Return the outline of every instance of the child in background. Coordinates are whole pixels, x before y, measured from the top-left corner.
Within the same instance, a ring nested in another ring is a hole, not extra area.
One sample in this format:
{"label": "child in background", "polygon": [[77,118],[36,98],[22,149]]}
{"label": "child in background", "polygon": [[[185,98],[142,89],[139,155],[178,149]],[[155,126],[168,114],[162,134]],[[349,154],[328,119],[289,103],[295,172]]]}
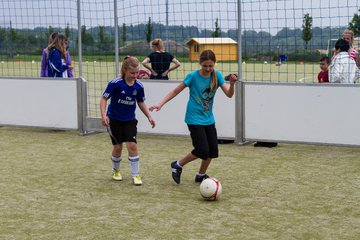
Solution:
{"label": "child in background", "polygon": [[320,60],[320,67],[321,71],[318,74],[318,82],[321,83],[328,83],[329,81],[329,72],[330,58],[328,57],[322,57]]}
{"label": "child in background", "polygon": [[[48,77],[48,60],[49,50],[54,44],[56,39],[59,35],[59,33],[55,32],[57,33],[52,33],[49,37],[49,41],[48,45],[44,50],[43,48],[41,62],[40,77]],[[72,65],[72,62],[69,51],[68,50],[68,40],[65,36],[66,50],[66,62],[68,65]],[[69,78],[73,78],[73,69],[68,69],[67,72],[67,74]]]}
{"label": "child in background", "polygon": [[48,77],[68,78],[68,70],[73,69],[73,65],[67,61],[67,39],[65,35],[59,34],[55,39],[53,43],[51,43],[48,47]]}
{"label": "child in background", "polygon": [[151,75],[145,70],[139,70],[137,77],[137,79],[149,79]]}
{"label": "child in background", "polygon": [[[125,141],[128,152],[128,159],[130,163],[131,172],[133,179],[133,183],[136,185],[141,185],[142,181],[139,172],[139,163],[140,159],[138,154],[136,137],[137,135],[137,122],[135,114],[136,104],[148,119],[152,127],[155,127],[155,122],[151,116],[144,101],[145,99],[144,88],[140,81],[136,79],[139,69],[139,61],[133,57],[129,57],[123,61],[121,72],[121,78],[116,78],[110,82],[102,96],[100,103],[100,108],[102,120],[102,124],[107,127],[113,145],[112,158],[113,179],[118,181],[123,180],[120,171],[122,156],[122,145]],[[111,99],[109,106],[106,113],[107,100]]]}
{"label": "child in background", "polygon": [[354,39],[354,32],[351,30],[347,29],[343,32],[342,37],[342,39],[348,42],[349,42],[350,46],[349,51],[348,50],[349,54],[350,58],[351,58],[356,61],[358,54],[359,54],[357,50],[353,47]]}
{"label": "child in background", "polygon": [[186,110],[185,121],[187,123],[194,149],[180,160],[171,163],[173,181],[180,185],[180,179],[183,167],[188,163],[198,158],[202,159],[199,171],[195,178],[195,182],[202,182],[203,179],[208,178],[206,174],[207,169],[212,159],[218,157],[218,142],[213,111],[213,102],[218,87],[220,87],[227,97],[231,98],[234,93],[234,87],[238,77],[231,75],[230,80],[230,84],[225,84],[222,74],[214,69],[216,61],[216,57],[213,51],[209,50],[205,50],[200,55],[199,63],[201,68],[188,74],[183,81],[176,88],[169,92],[161,102],[156,105],[150,107],[150,111],[156,110],[160,111],[165,104],[176,96],[188,86],[190,94]]}
{"label": "child in background", "polygon": [[358,77],[358,72],[359,70],[356,64],[355,60],[350,57],[349,52],[350,46],[349,42],[343,39],[339,39],[335,44],[335,49],[333,59],[332,57],[329,73],[329,83],[338,83],[351,84],[355,83]]}

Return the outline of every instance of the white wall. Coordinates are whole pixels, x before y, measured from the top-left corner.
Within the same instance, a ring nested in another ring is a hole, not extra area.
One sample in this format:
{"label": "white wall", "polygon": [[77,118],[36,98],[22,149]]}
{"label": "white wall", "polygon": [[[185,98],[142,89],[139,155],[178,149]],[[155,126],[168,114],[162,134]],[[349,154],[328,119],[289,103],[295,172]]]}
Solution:
{"label": "white wall", "polygon": [[313,84],[309,85],[279,84],[274,85],[268,84],[245,83],[244,87],[245,97],[245,117],[244,121],[245,127],[245,138],[248,140],[268,140],[313,143],[337,144],[354,145],[360,145],[360,87],[353,85],[337,85],[325,84],[327,85]]}
{"label": "white wall", "polygon": [[77,79],[46,79],[48,78],[34,79],[0,78],[0,125],[30,126],[31,127],[41,127],[61,129],[78,129],[77,92]]}
{"label": "white wall", "polygon": [[[169,102],[158,112],[153,112],[151,113],[156,122],[156,127],[152,129],[147,119],[137,106],[136,116],[139,122],[138,125],[138,133],[152,133],[178,135],[190,135],[186,124],[184,121],[186,108],[189,96],[189,89],[185,88],[181,93]],[[220,88],[219,88],[215,97],[214,112],[217,130],[219,139],[235,139],[235,96],[230,99],[226,97]],[[141,81],[145,89],[146,103],[148,107],[161,101],[169,91],[176,87],[181,82],[177,81],[155,81]]]}

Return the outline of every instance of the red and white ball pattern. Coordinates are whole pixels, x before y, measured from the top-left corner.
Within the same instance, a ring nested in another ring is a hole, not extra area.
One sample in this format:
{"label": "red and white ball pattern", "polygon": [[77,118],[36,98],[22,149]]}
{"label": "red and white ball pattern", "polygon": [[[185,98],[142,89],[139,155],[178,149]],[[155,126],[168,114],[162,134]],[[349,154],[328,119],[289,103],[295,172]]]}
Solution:
{"label": "red and white ball pattern", "polygon": [[204,179],[200,185],[200,193],[203,198],[210,201],[214,200],[219,199],[220,196],[222,192],[222,186],[220,182],[220,181],[215,178],[206,178],[208,179]]}

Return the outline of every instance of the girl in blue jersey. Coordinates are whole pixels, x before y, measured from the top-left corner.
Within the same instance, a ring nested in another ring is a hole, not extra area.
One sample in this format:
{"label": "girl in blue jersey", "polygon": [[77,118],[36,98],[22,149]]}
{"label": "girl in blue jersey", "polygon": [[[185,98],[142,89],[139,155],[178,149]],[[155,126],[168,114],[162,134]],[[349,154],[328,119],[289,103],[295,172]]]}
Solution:
{"label": "girl in blue jersey", "polygon": [[[145,103],[144,88],[140,81],[136,79],[139,69],[139,62],[135,57],[131,57],[124,60],[121,70],[121,78],[117,78],[111,81],[108,85],[102,96],[100,103],[100,108],[102,119],[102,124],[107,127],[113,146],[111,161],[112,159],[113,177],[114,180],[122,180],[120,169],[122,158],[122,143],[125,142],[128,152],[128,159],[130,163],[131,172],[133,179],[134,185],[141,185],[142,181],[139,172],[139,160],[136,137],[137,133],[137,122],[135,115],[136,103],[147,118],[152,126],[155,127],[155,122],[151,116]],[[107,100],[111,99],[111,100],[106,113]]]}
{"label": "girl in blue jersey", "polygon": [[189,87],[190,94],[185,117],[185,122],[187,123],[194,149],[181,159],[171,163],[172,172],[172,176],[175,182],[179,184],[183,166],[199,157],[201,160],[199,172],[195,177],[195,182],[200,182],[207,177],[206,172],[212,159],[218,157],[218,149],[217,134],[215,126],[215,121],[213,113],[213,99],[219,86],[228,98],[233,97],[235,83],[237,79],[236,75],[230,75],[230,85],[225,84],[222,74],[214,69],[216,61],[216,57],[213,51],[209,50],[205,50],[200,55],[199,61],[201,68],[188,74],[183,81],[176,88],[169,92],[161,102],[156,105],[150,107],[150,111],[156,110],[159,111],[165,104],[176,96],[187,87]]}

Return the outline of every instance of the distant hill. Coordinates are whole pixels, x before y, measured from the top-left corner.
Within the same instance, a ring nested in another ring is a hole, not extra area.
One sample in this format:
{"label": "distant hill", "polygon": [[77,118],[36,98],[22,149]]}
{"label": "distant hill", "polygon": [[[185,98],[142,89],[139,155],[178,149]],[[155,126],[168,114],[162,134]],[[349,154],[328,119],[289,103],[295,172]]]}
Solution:
{"label": "distant hill", "polygon": [[[283,28],[273,36],[270,32],[250,30],[245,28],[242,34],[242,50],[244,58],[253,58],[266,57],[276,55],[278,51],[283,54],[297,54],[304,50],[304,43],[302,39],[302,32],[300,28],[293,29],[289,28]],[[48,40],[49,28],[37,27],[33,29],[0,28],[0,55],[12,56],[16,53],[37,55],[41,54],[42,49],[47,46]],[[108,26],[103,26],[104,37],[101,43],[100,38],[100,26],[88,28],[82,27],[86,30],[82,33],[83,49],[83,55],[110,55],[114,54],[114,27]],[[186,56],[189,50],[184,43],[191,38],[198,37],[211,37],[213,31],[209,29],[200,29],[194,26],[170,25],[168,30],[170,48],[166,50],[177,56]],[[126,43],[122,41],[123,28],[119,26],[119,39],[120,53],[127,54],[144,55],[151,52],[149,44],[145,41],[146,37],[146,24],[138,24],[134,25],[126,26]],[[328,27],[321,28],[319,27],[313,27],[313,36],[308,45],[308,50],[312,52],[320,50],[322,52],[327,49],[329,39],[338,39],[346,26],[334,28]],[[164,24],[153,23],[152,39],[157,38],[165,39],[166,28]],[[71,28],[67,30],[70,34],[70,49],[72,53],[77,53],[77,29]],[[228,37],[237,40],[237,29],[229,29],[226,31],[221,31],[221,37]],[[52,26],[53,31],[65,33],[65,29]]]}

